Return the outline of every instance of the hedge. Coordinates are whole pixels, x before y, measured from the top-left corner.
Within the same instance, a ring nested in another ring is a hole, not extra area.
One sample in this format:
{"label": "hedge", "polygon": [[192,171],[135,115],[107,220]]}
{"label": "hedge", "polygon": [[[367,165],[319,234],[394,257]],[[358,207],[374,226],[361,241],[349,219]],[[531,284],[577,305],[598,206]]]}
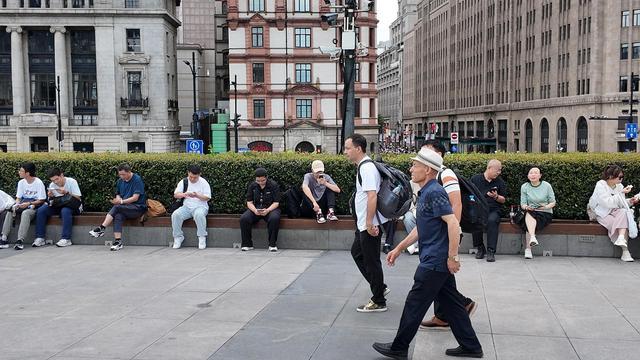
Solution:
{"label": "hedge", "polygon": [[[240,213],[244,211],[246,187],[254,179],[253,172],[256,167],[263,166],[268,170],[270,177],[278,182],[283,190],[293,186],[299,186],[305,173],[309,172],[312,160],[319,158],[325,163],[326,172],[338,183],[343,193],[337,197],[337,210],[340,215],[348,212],[347,200],[355,185],[355,166],[349,163],[344,156],[289,153],[273,154],[248,153],[244,154],[199,155],[177,154],[131,154],[111,153],[91,154],[69,153],[0,153],[0,189],[14,195],[18,178],[17,170],[22,162],[31,161],[36,164],[38,176],[47,184],[46,173],[48,168],[56,166],[61,168],[66,174],[78,180],[85,199],[85,210],[90,211],[107,211],[111,205],[106,201],[113,196],[114,185],[117,178],[115,167],[122,162],[129,162],[135,172],[140,174],[145,182],[149,196],[168,205],[172,200],[172,194],[177,184],[186,174],[187,165],[197,163],[203,168],[203,176],[211,183],[213,194],[213,210],[218,213]],[[449,167],[468,177],[483,171],[489,158],[497,158],[503,162],[503,177],[507,183],[508,194],[503,216],[508,214],[508,204],[519,204],[519,190],[531,166],[535,165],[541,168],[543,179],[551,183],[555,191],[558,204],[555,210],[555,218],[570,219],[586,219],[585,208],[594,186],[605,166],[611,163],[616,163],[622,166],[625,172],[625,184],[634,184],[640,191],[640,154],[597,154],[593,153],[535,154],[498,153],[489,155],[483,154],[464,154],[448,155],[445,160]],[[411,155],[384,155],[384,161],[408,172]]]}

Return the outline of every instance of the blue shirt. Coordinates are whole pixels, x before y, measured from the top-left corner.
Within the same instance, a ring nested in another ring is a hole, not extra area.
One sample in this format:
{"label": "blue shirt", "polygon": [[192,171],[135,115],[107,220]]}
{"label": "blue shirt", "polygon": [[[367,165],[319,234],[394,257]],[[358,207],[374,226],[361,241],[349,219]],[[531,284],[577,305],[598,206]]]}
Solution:
{"label": "blue shirt", "polygon": [[419,266],[431,270],[441,272],[449,272],[447,262],[449,245],[448,226],[440,217],[454,213],[453,212],[448,196],[446,192],[436,179],[431,179],[418,193],[418,199],[416,207],[417,226],[420,256],[420,262]]}
{"label": "blue shirt", "polygon": [[144,184],[141,178],[138,174],[134,174],[129,181],[125,181],[119,178],[116,185],[116,194],[120,196],[123,200],[132,197],[135,193],[140,195],[137,201],[131,204],[146,208],[146,197],[144,188]]}

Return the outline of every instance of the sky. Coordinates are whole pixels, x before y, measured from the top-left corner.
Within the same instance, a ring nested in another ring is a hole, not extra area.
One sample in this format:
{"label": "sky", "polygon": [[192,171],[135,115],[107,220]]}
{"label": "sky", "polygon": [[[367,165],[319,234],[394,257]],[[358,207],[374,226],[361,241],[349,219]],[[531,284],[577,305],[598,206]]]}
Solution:
{"label": "sky", "polygon": [[389,27],[394,20],[396,20],[398,7],[397,0],[376,0],[377,16],[379,21],[378,25],[377,34],[378,42],[383,41],[389,40],[390,35],[389,31]]}

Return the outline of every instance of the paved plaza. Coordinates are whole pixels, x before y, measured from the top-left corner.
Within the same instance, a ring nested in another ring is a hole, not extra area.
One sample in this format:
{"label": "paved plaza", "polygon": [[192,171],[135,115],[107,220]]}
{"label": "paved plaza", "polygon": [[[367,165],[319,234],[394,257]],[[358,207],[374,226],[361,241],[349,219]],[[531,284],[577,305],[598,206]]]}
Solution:
{"label": "paved plaza", "polygon": [[[245,254],[236,249],[208,249],[200,251],[194,248],[126,247],[116,254],[101,246],[74,246],[62,249],[50,246],[40,249],[0,250],[0,300],[2,304],[0,320],[0,359],[212,359],[216,360],[381,359],[370,346],[375,341],[392,341],[418,258],[403,255],[394,269],[385,266],[386,281],[391,290],[387,313],[363,314],[355,312],[356,306],[365,303],[369,297],[367,284],[359,274],[347,251],[300,251],[286,250],[273,254],[260,249]],[[472,320],[484,349],[486,359],[603,360],[640,359],[640,263],[627,264],[612,258],[537,258],[529,262],[515,256],[499,256],[493,264],[464,255],[462,269],[457,277],[460,290],[480,303]],[[449,330],[419,331],[410,353],[413,359],[446,359],[445,348],[457,346]]]}

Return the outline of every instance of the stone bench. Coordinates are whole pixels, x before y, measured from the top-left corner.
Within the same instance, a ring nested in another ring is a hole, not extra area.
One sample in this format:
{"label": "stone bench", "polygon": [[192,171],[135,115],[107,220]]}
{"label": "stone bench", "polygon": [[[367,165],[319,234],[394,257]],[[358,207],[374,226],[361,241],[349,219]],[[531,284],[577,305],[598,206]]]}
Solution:
{"label": "stone bench", "polygon": [[[537,235],[541,246],[533,248],[534,255],[540,256],[549,251],[556,256],[581,256],[620,257],[620,250],[612,245],[604,228],[596,223],[579,220],[555,220]],[[355,222],[351,216],[341,216],[339,221],[319,224],[313,219],[290,219],[286,217],[281,218],[278,247],[291,249],[344,250],[350,249],[354,238]],[[163,216],[148,219],[144,224],[140,224],[137,219],[127,220],[123,232],[123,239],[127,245],[167,246],[172,244],[171,221],[170,216]],[[238,247],[241,241],[239,218],[240,214],[211,214],[207,216],[208,247]],[[112,240],[112,231],[109,226],[104,238],[93,238],[87,232],[103,221],[105,213],[95,212],[87,212],[74,218],[73,239],[74,244],[102,244]],[[520,228],[509,223],[507,219],[503,219],[500,227],[497,254],[522,254],[524,234]],[[254,227],[253,236],[255,246],[259,248],[267,248],[266,222],[261,221]],[[197,246],[195,223],[191,219],[184,222],[185,241],[183,246]],[[47,233],[49,239],[58,239],[61,231],[61,220],[57,217],[52,217],[49,221]],[[471,234],[465,234],[460,249],[460,253],[473,252],[472,239]],[[399,220],[395,240],[397,244],[406,234],[403,224]],[[640,245],[633,240],[629,244],[632,255],[640,254]],[[33,240],[35,226],[32,225],[26,242]],[[11,241],[15,240],[16,228],[11,235]]]}

